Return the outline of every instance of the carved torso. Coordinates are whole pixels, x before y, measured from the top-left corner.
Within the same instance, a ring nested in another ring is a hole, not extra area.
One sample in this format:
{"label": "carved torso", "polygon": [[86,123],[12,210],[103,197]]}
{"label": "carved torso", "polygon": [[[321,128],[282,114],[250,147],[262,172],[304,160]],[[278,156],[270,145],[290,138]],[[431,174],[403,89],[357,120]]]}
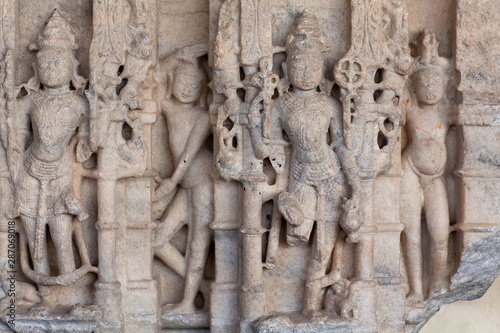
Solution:
{"label": "carved torso", "polygon": [[296,158],[302,162],[308,164],[314,164],[322,162],[329,156],[328,151],[331,149],[327,141],[328,130],[330,126],[334,105],[328,96],[324,94],[314,94],[305,98],[297,96],[293,93],[289,93],[276,101],[276,108],[280,110],[280,118],[282,127],[290,139]]}
{"label": "carved torso", "polygon": [[[171,109],[167,114],[167,121],[169,136],[169,142],[175,165],[183,162],[180,159],[196,123],[201,119],[205,119],[208,125],[208,113],[206,109],[202,107],[189,107],[170,104],[164,106]],[[206,179],[208,174],[207,169],[209,169],[213,158],[212,153],[203,145],[194,159],[193,163],[187,172],[180,184],[185,188],[190,188],[195,185]]]}
{"label": "carved torso", "polygon": [[429,175],[436,175],[441,173],[444,169],[446,162],[447,154],[445,141],[447,132],[449,127],[444,110],[437,106],[435,108],[427,109],[416,107],[408,111],[407,116],[407,129],[410,141],[407,151],[415,168],[421,173]]}
{"label": "carved torso", "polygon": [[59,161],[68,151],[67,146],[75,131],[79,124],[84,108],[84,100],[71,92],[58,95],[50,95],[41,91],[32,94],[32,103],[30,113],[34,139],[30,149],[31,153],[38,159],[45,162],[52,162]]}

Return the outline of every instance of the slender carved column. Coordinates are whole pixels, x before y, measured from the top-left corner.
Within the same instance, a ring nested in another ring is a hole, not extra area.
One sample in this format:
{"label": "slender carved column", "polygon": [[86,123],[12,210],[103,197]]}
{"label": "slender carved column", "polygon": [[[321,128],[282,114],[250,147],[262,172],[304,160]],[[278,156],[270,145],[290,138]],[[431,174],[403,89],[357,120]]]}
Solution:
{"label": "slender carved column", "polygon": [[[98,165],[94,176],[98,182],[98,228],[99,268],[102,272],[96,284],[96,303],[104,309],[103,323],[97,330],[101,332],[149,332],[158,330],[159,307],[156,284],[152,277],[152,244],[151,197],[153,186],[150,173],[145,175],[145,170],[151,167],[151,124],[155,121],[157,112],[156,103],[151,100],[151,89],[147,92],[140,89],[146,80],[149,69],[156,63],[156,0],[102,1],[94,0],[93,15],[94,32],[90,52],[91,81],[88,96],[91,105],[90,120],[90,142],[93,149],[98,151]],[[143,262],[130,259],[143,258]]]}
{"label": "slender carved column", "polygon": [[[237,182],[222,178],[219,173],[214,173],[212,177],[214,181],[214,220],[210,226],[214,233],[215,255],[215,280],[211,287],[210,322],[210,330],[215,333],[234,332],[238,331],[240,323],[239,299],[240,283],[240,236],[239,232],[240,224],[239,209],[227,209],[227,207],[239,207],[240,197],[236,194],[240,185]],[[209,0],[210,8],[209,12],[211,25],[209,31],[209,64],[211,68],[215,68],[214,62],[215,44],[220,27],[217,23],[221,20],[236,20],[236,13],[230,13],[230,4],[221,0]],[[218,132],[218,110],[224,103],[225,97],[222,91],[213,89],[213,102],[209,109],[210,115],[210,122],[212,126],[214,135]],[[219,152],[220,148],[218,140],[214,140],[214,152]],[[214,154],[214,164],[217,164],[217,154]]]}
{"label": "slender carved column", "polygon": [[[241,303],[240,308],[242,319],[240,329],[243,333],[251,331],[250,322],[264,315],[265,311],[264,307],[265,301],[263,292],[262,277],[263,266],[262,261],[262,236],[265,230],[262,226],[261,216],[262,206],[262,186],[267,179],[262,172],[262,162],[254,156],[249,129],[244,129],[243,134],[244,152],[249,152],[244,154],[243,166],[245,171],[245,176],[243,180],[243,190],[242,219],[243,223],[240,230],[242,234],[242,269]],[[272,39],[271,2],[267,0],[241,0],[241,62],[245,70],[245,76],[249,78],[256,72],[259,61],[263,56],[272,56]],[[251,102],[257,93],[257,89],[249,85],[246,89],[245,102]]]}
{"label": "slender carved column", "polygon": [[[404,291],[400,277],[400,235],[402,228],[399,219],[399,175],[400,165],[399,126],[404,123],[402,119],[402,99],[405,83],[411,60],[408,44],[408,34],[405,10],[400,2],[389,3],[377,0],[362,1],[351,0],[352,13],[351,48],[336,67],[336,77],[342,88],[342,100],[344,112],[344,138],[347,146],[356,154],[362,180],[361,191],[361,200],[363,208],[363,225],[360,231],[360,240],[356,247],[355,254],[356,280],[353,284],[353,300],[358,301],[360,316],[366,329],[377,329],[381,331],[404,328]],[[384,21],[379,15],[383,12],[390,24],[383,26],[380,22]],[[382,306],[387,309],[378,319],[378,307]],[[380,208],[382,196],[385,200],[386,210]],[[399,58],[395,59],[395,54],[400,54]],[[391,244],[389,251],[386,244]]]}
{"label": "slender carved column", "polygon": [[[123,309],[126,332],[155,332],[159,330],[160,306],[158,297],[157,282],[153,278],[153,252],[152,247],[154,230],[156,226],[151,219],[152,191],[155,185],[152,179],[151,164],[152,131],[151,126],[156,120],[158,111],[157,102],[148,98],[144,104],[144,110],[136,110],[143,125],[143,138],[148,150],[146,161],[146,173],[144,177],[127,179],[123,185],[121,197],[123,204],[124,218],[126,222],[121,239],[126,255],[125,262],[121,275],[127,277],[123,299]],[[142,258],[142,260],[130,260],[133,258]]]}
{"label": "slender carved column", "polygon": [[244,182],[243,189],[243,210],[242,214],[243,224],[240,230],[242,234],[242,272],[241,317],[242,315],[241,331],[245,332],[250,331],[249,322],[258,318],[264,314],[264,298],[262,282],[262,234],[265,232],[261,225],[261,218],[262,204],[260,182]]}
{"label": "slender carved column", "polygon": [[[116,216],[115,198],[116,194],[116,179],[111,174],[107,177],[100,177],[97,181],[98,220],[96,226],[98,233],[99,276],[95,284],[95,302],[104,310],[103,319],[105,323],[102,327],[98,328],[98,332],[121,332],[122,322],[121,308],[122,304],[121,291],[121,285],[117,279],[116,262],[116,245],[117,233],[119,226]],[[105,170],[112,155],[113,148],[107,145],[98,152],[101,176],[107,173],[106,172],[112,173],[112,170]]]}

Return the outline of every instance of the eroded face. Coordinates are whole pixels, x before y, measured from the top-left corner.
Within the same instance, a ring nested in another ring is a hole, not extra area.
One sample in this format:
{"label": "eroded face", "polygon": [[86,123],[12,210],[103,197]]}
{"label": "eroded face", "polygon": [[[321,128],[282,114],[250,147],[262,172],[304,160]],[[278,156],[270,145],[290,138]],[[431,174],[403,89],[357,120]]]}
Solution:
{"label": "eroded face", "polygon": [[443,73],[436,69],[427,69],[417,73],[414,80],[415,86],[415,90],[417,98],[422,104],[430,105],[434,105],[442,99],[444,95]]}
{"label": "eroded face", "polygon": [[175,74],[173,83],[172,92],[173,96],[180,102],[184,104],[188,104],[196,102],[200,96],[202,91],[205,80],[197,68],[186,67],[178,69]]}
{"label": "eroded face", "polygon": [[71,51],[53,48],[51,49],[45,49],[38,52],[36,62],[40,81],[45,87],[52,88],[60,88],[68,84],[71,80],[73,76],[73,61],[74,57]]}
{"label": "eroded face", "polygon": [[311,54],[291,55],[287,58],[288,77],[291,83],[294,87],[304,90],[312,90],[318,87],[322,79],[323,73],[323,66],[324,62],[322,56],[315,53],[309,53]]}

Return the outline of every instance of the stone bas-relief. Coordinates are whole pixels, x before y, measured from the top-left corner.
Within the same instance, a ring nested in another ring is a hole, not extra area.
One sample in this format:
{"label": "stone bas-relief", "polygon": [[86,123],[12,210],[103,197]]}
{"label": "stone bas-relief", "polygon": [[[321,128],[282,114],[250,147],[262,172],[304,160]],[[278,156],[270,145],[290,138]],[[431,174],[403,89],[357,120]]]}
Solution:
{"label": "stone bas-relief", "polygon": [[[482,96],[483,77],[494,83],[497,50],[490,38],[471,33],[479,26],[498,31],[497,22],[476,15],[500,15],[492,1],[478,3],[466,0],[438,4],[452,12],[437,18],[430,7],[399,0],[337,1],[192,0],[182,4],[168,0],[141,0],[89,1],[90,11],[78,12],[68,2],[52,0],[30,9],[31,0],[1,1],[0,52],[0,332],[182,332],[195,330],[219,332],[416,332],[443,304],[480,297],[500,272],[499,239],[500,232],[499,107],[490,86]],[[184,38],[172,37],[187,26],[178,20],[209,16],[190,25]],[[45,22],[19,35],[20,24],[41,22]],[[433,17],[432,30],[421,30]],[[92,22],[91,29],[73,22]],[[79,68],[89,68],[88,80]]]}
{"label": "stone bas-relief", "polygon": [[[56,303],[50,296],[48,285],[62,285],[71,283],[91,269],[87,258],[87,269],[77,273],[73,257],[72,236],[73,228],[82,228],[77,224],[73,227],[73,216],[82,221],[88,217],[72,188],[72,170],[70,141],[77,127],[76,160],[82,162],[88,159],[92,153],[88,141],[88,104],[83,96],[69,90],[70,80],[79,92],[86,81],[76,73],[78,63],[71,51],[77,47],[68,25],[56,9],[39,38],[40,49],[37,53],[35,71],[37,76],[26,86],[28,94],[17,101],[17,118],[13,120],[20,134],[16,141],[10,142],[8,146],[18,144],[17,149],[23,151],[21,161],[15,161],[15,156],[11,156],[12,161],[11,169],[15,192],[15,202],[22,228],[20,235],[21,259],[24,274],[37,283],[42,305],[38,305],[33,311],[45,311]],[[55,279],[51,278],[47,248],[46,226],[55,245],[58,267],[59,277]],[[29,245],[30,258],[33,264],[33,271],[27,264],[25,242]],[[78,242],[83,242],[81,234],[77,234]],[[33,129],[31,140],[29,127]],[[83,259],[87,253],[81,253]]]}
{"label": "stone bas-relief", "polygon": [[[182,301],[172,308],[167,307],[165,312],[171,314],[179,313],[190,314],[196,312],[195,299],[200,287],[212,237],[209,225],[213,220],[213,204],[214,200],[213,181],[211,177],[213,156],[205,144],[211,132],[208,109],[196,103],[206,95],[207,75],[197,62],[197,58],[206,53],[207,46],[203,44],[181,49],[161,62],[160,71],[165,71],[167,76],[164,85],[160,85],[159,90],[162,111],[167,121],[170,147],[173,157],[175,168],[171,177],[161,180],[154,194],[154,206],[158,207],[158,214],[161,218],[163,205],[172,203],[156,231],[154,254],[185,279],[184,294]],[[182,228],[186,222],[189,229],[189,241],[185,260],[174,246],[169,243],[172,237]],[[188,212],[183,214],[180,207],[183,194],[186,196]],[[176,194],[175,190],[179,183],[180,188]]]}
{"label": "stone bas-relief", "polygon": [[429,234],[430,257],[429,262],[429,294],[446,290],[446,274],[450,217],[448,210],[448,199],[446,193],[446,181],[444,177],[447,156],[446,147],[446,136],[450,123],[450,107],[442,104],[445,92],[447,60],[438,56],[438,43],[435,36],[426,31],[421,37],[419,49],[420,53],[414,67],[414,73],[411,78],[413,85],[413,104],[408,106],[406,116],[407,123],[405,128],[408,138],[408,143],[402,154],[402,169],[404,173],[402,178],[400,198],[401,198],[400,211],[401,220],[404,225],[405,247],[407,258],[408,277],[410,282],[410,292],[407,300],[414,305],[422,305],[423,299],[422,273],[421,214],[422,206],[425,212],[425,218]]}

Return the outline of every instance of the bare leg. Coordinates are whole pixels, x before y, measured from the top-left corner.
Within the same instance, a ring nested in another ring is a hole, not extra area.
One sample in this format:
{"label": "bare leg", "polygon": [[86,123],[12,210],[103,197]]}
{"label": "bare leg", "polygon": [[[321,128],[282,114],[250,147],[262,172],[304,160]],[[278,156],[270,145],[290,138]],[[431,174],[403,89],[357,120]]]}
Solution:
{"label": "bare leg", "polygon": [[188,217],[186,210],[187,197],[185,190],[179,190],[173,201],[166,217],[158,227],[155,234],[154,243],[154,254],[168,266],[176,272],[179,276],[185,277],[186,273],[186,264],[185,259],[174,246],[170,243],[170,239],[187,223]]}
{"label": "bare leg", "polygon": [[449,216],[447,195],[444,176],[434,180],[425,191],[424,207],[430,238],[430,253],[431,257],[430,264],[430,276],[429,295],[435,292],[442,291],[445,287],[447,260],[448,253],[447,253],[449,230]]}
{"label": "bare leg", "polygon": [[167,242],[159,246],[154,246],[154,255],[158,258],[180,276],[185,278],[186,272],[186,263],[185,259],[177,249],[171,244]]}
{"label": "bare leg", "polygon": [[209,225],[213,219],[213,183],[207,182],[192,189],[190,201],[192,209],[191,234],[188,253],[189,255],[185,283],[184,296],[182,302],[173,310],[179,313],[191,313],[196,311],[194,303],[195,298],[199,290],[210,245],[212,234]]}
{"label": "bare leg", "polygon": [[[327,267],[330,261],[334,245],[336,241],[339,230],[339,223],[332,221],[325,221],[325,234],[329,236],[325,240],[323,249],[318,248],[317,238],[316,236],[313,242],[313,252],[311,256],[311,261],[309,267],[305,290],[303,314],[310,318],[318,316],[322,307],[322,301],[321,292],[323,288],[319,283],[319,279],[325,276]],[[319,250],[327,255],[323,256],[322,260],[320,256],[316,256],[315,252]]]}
{"label": "bare leg", "polygon": [[[38,285],[38,294],[41,298],[41,302],[35,305],[30,311],[31,313],[38,314],[46,314],[51,303],[53,303],[50,298],[51,294],[50,286]],[[28,217],[22,214],[21,214],[20,218],[26,237],[31,254],[33,256],[35,249],[35,239],[36,219]],[[42,260],[32,260],[35,272],[39,274],[50,275],[50,268],[48,260],[48,254],[46,236],[44,235],[42,242],[43,246],[39,249],[43,252],[41,254]]]}
{"label": "bare leg", "polygon": [[412,305],[422,304],[423,300],[422,273],[422,260],[421,237],[421,213],[422,205],[420,184],[418,177],[408,165],[406,162],[403,166],[404,174],[401,183],[400,217],[404,227],[403,233],[404,237],[404,245],[407,261],[407,269],[410,291],[407,297],[408,302]]}
{"label": "bare leg", "polygon": [[341,229],[334,246],[332,262],[332,268],[330,273],[329,274],[336,280],[341,278],[342,259],[343,253],[343,248],[345,243],[346,235]]}
{"label": "bare leg", "polygon": [[49,223],[51,236],[56,249],[59,271],[59,275],[69,274],[75,271],[75,264],[73,252],[72,239],[72,226],[73,216],[68,214],[61,214],[55,217],[55,221]]}
{"label": "bare leg", "polygon": [[[29,217],[25,215],[21,214],[20,218],[28,243],[30,251],[33,257],[35,246],[35,237],[36,219]],[[43,242],[42,252],[42,260],[38,261],[33,259],[34,270],[37,274],[50,275],[50,268],[48,260],[48,253],[47,246],[46,242]]]}

